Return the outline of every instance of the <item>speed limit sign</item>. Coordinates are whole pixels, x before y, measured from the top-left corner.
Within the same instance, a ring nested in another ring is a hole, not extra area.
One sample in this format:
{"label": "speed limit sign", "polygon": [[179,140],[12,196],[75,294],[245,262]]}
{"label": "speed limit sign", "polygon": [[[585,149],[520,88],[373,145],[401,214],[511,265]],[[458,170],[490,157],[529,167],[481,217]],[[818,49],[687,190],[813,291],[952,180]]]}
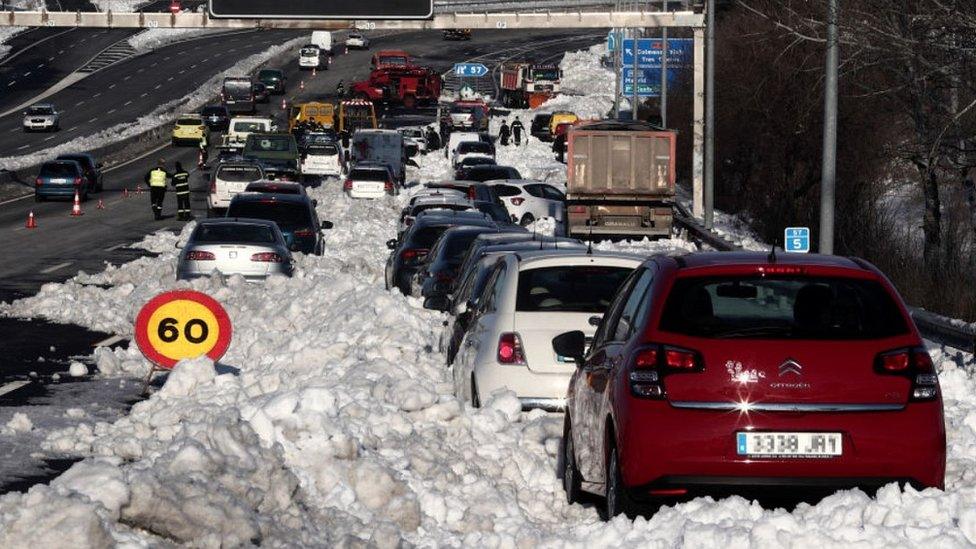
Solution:
{"label": "speed limit sign", "polygon": [[181,360],[206,356],[216,361],[226,352],[232,337],[231,322],[224,308],[214,299],[202,293],[190,290],[176,290],[157,295],[140,310],[135,323],[135,336],[137,344],[143,354],[159,368],[170,369]]}

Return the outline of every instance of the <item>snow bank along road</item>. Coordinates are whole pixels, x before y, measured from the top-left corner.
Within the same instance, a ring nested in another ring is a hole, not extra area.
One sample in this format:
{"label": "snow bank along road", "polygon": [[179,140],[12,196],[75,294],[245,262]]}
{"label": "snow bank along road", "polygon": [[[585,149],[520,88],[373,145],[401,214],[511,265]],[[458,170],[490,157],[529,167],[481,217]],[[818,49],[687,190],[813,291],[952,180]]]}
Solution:
{"label": "snow bank along road", "polygon": [[[77,547],[150,546],[184,543],[196,546],[338,546],[565,547],[786,547],[829,546],[967,547],[976,544],[976,392],[973,356],[930,348],[939,367],[949,436],[946,490],[915,491],[888,485],[872,498],[857,490],[837,493],[814,505],[800,504],[795,510],[767,509],[738,497],[716,501],[707,497],[663,509],[652,517],[601,522],[593,508],[566,505],[556,473],[562,417],[538,411],[523,414],[512,393],[493,394],[479,410],[460,406],[436,342],[442,315],[422,308],[420,302],[383,289],[384,242],[395,232],[396,214],[408,195],[376,201],[351,201],[333,180],[310,191],[322,218],[334,221],[323,257],[299,256],[295,278],[273,278],[257,288],[238,278],[175,282],[176,243],[188,235],[189,225],[177,236],[164,231],[147,236],[139,246],[161,254],[42,287],[38,294],[0,308],[7,315],[31,314],[118,334],[129,334],[138,308],[159,291],[190,287],[220,299],[235,323],[235,342],[219,365],[204,359],[179,364],[161,389],[118,421],[102,421],[81,409],[71,412],[76,424],[41,432],[38,451],[87,457],[51,483],[0,497],[0,546],[58,546],[67,538]],[[517,167],[525,176],[558,179],[561,167],[553,162],[547,145],[533,140],[527,148],[500,151],[499,162]],[[99,348],[93,355],[102,379],[136,379],[149,367],[132,344],[114,350]],[[436,154],[423,157],[407,179],[432,180],[447,174],[447,160]],[[665,241],[603,246],[652,254],[688,250],[685,241]],[[0,435],[14,440],[35,430],[29,412],[9,418]],[[563,98],[561,106],[582,112],[607,106],[599,97]]]}

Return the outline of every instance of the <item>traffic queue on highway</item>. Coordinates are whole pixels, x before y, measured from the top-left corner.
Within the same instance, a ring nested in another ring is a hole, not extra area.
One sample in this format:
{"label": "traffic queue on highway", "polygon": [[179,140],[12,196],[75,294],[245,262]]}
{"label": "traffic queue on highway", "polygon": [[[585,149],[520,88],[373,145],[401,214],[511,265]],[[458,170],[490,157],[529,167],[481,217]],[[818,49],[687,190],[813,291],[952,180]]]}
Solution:
{"label": "traffic queue on highway", "polygon": [[[496,164],[497,148],[508,143],[489,131],[493,114],[489,103],[465,100],[446,106],[435,124],[382,130],[376,105],[393,103],[412,110],[441,96],[439,75],[414,64],[407,52],[392,50],[373,54],[370,79],[350,86],[354,96],[284,106],[287,121],[253,115],[258,85],[273,96],[292,86],[277,68],[263,68],[255,81],[244,75],[226,79],[220,101],[176,120],[173,143],[198,145],[209,182],[208,211],[212,218],[199,221],[180,251],[176,273],[180,279],[239,275],[252,282],[294,274],[295,254],[323,254],[331,221],[320,219],[307,186],[341,186],[347,201],[386,200],[400,215],[390,220],[385,287],[421,301],[425,308],[444,312],[440,343],[459,400],[476,408],[500,391],[512,391],[524,408],[564,413],[560,469],[568,502],[582,501],[584,491],[603,496],[603,515],[634,514],[651,507],[711,490],[839,488],[904,483],[920,488],[944,486],[946,447],[939,380],[905,304],[883,273],[859,259],[758,253],[713,253],[647,257],[602,249],[590,239],[567,238],[567,188],[558,183],[525,179],[516,167]],[[100,164],[83,154],[46,162],[38,176],[37,197],[98,192]],[[554,112],[531,122],[531,138],[520,126],[514,140],[557,137],[585,131],[634,132],[648,128],[616,127],[613,121],[581,122],[571,112]],[[409,181],[408,168],[431,160],[442,148],[452,171],[445,180]],[[306,48],[327,56],[332,40],[316,31],[311,45],[301,50],[302,68],[327,69],[327,62],[309,66]],[[654,168],[657,186],[673,185],[673,164]],[[631,227],[629,219],[602,219],[590,228]],[[639,213],[635,228],[654,228],[654,216]],[[545,220],[555,229],[544,236],[538,227]]]}

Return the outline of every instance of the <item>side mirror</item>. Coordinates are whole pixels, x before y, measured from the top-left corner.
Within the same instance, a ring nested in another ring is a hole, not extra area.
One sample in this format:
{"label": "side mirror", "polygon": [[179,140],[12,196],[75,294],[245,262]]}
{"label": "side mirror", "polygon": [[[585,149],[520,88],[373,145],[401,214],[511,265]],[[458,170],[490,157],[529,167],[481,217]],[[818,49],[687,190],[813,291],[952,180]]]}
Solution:
{"label": "side mirror", "polygon": [[324,229],[331,229],[334,227],[334,223],[330,221],[326,220],[321,222],[321,228]]}
{"label": "side mirror", "polygon": [[578,367],[582,365],[584,360],[585,340],[585,334],[581,331],[577,330],[563,333],[552,339],[552,345],[553,349],[559,356],[571,358],[576,362]]}
{"label": "side mirror", "polygon": [[599,326],[602,321],[602,316],[600,315],[597,315],[589,317],[588,322],[589,326],[599,327]]}
{"label": "side mirror", "polygon": [[445,296],[441,295],[426,297],[423,304],[424,308],[443,312],[447,311],[450,307],[449,299]]}
{"label": "side mirror", "polygon": [[397,248],[397,243],[398,243],[396,239],[391,239],[386,242],[387,249],[394,250]]}

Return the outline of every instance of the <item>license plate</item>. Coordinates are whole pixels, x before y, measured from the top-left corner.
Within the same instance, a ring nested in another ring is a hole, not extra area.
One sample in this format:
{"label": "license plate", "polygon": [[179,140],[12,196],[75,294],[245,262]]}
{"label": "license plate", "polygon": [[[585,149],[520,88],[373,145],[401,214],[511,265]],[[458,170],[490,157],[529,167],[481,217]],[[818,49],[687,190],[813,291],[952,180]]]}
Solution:
{"label": "license plate", "polygon": [[231,192],[237,192],[237,193],[246,191],[245,190],[247,185],[247,183],[236,183],[232,185],[231,186]]}
{"label": "license plate", "polygon": [[805,458],[832,457],[842,455],[842,433],[765,432],[736,432],[736,439],[737,455],[757,457],[788,457]]}

